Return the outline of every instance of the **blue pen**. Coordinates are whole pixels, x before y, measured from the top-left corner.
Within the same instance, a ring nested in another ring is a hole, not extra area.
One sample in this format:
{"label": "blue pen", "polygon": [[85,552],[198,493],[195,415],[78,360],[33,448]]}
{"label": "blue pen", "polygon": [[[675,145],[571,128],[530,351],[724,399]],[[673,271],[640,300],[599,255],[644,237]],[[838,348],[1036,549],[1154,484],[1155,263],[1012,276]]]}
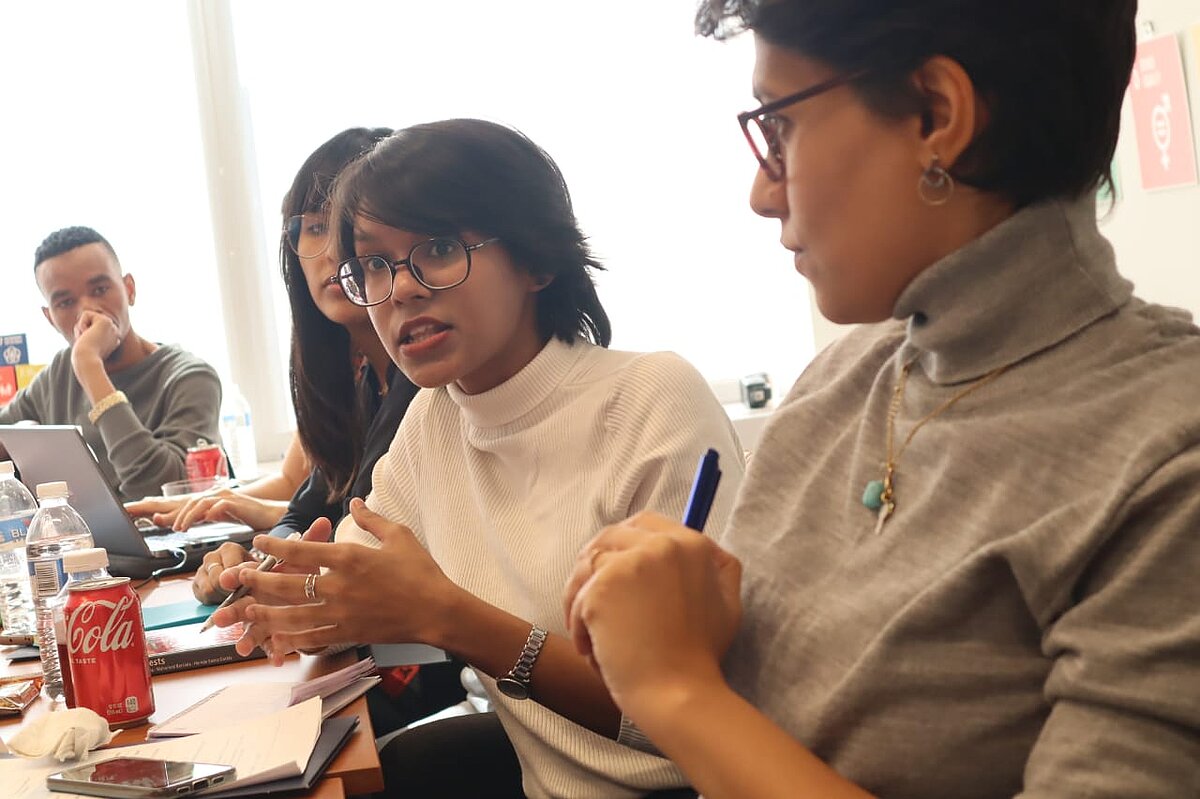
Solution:
{"label": "blue pen", "polygon": [[711,448],[701,457],[683,519],[685,526],[697,531],[702,531],[707,520],[722,473],[718,467],[719,455],[716,450]]}

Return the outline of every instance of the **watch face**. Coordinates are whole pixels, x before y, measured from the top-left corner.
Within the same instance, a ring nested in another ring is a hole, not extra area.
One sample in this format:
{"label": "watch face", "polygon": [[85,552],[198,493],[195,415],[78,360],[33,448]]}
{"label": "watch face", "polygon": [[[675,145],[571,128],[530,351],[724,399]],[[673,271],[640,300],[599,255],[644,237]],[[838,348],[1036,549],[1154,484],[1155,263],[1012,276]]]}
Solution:
{"label": "watch face", "polygon": [[496,681],[497,690],[510,698],[522,700],[529,698],[529,685],[509,676],[505,676]]}

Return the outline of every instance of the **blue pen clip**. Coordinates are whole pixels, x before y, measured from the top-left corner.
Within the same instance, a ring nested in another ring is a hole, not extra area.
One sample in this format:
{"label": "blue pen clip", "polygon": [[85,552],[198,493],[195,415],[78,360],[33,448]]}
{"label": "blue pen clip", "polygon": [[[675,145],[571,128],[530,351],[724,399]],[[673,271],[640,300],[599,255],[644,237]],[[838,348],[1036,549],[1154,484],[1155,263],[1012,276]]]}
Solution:
{"label": "blue pen clip", "polygon": [[701,458],[697,470],[683,519],[684,526],[697,531],[702,531],[706,523],[721,476],[719,465],[719,453],[710,447]]}

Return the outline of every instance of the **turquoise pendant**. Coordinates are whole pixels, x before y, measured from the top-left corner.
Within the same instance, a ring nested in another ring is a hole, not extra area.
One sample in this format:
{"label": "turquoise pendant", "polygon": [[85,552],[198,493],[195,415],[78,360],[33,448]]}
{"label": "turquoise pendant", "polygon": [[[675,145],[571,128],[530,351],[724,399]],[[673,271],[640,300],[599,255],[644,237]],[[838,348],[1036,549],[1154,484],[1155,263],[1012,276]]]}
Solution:
{"label": "turquoise pendant", "polygon": [[869,509],[873,511],[878,511],[882,506],[882,498],[885,488],[883,480],[871,480],[866,486],[862,498],[862,504]]}

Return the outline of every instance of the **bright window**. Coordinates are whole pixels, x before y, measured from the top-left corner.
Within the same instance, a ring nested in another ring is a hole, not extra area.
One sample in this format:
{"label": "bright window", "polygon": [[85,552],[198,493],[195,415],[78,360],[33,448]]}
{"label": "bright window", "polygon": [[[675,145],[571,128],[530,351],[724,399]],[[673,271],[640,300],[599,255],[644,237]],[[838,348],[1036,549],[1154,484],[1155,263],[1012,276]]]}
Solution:
{"label": "bright window", "polygon": [[[345,126],[400,126],[452,116],[479,116],[519,127],[550,152],[566,175],[583,228],[610,271],[599,276],[599,291],[614,324],[614,347],[633,350],[675,349],[714,380],[767,369],[782,391],[812,356],[812,330],[807,289],[778,243],[778,224],[755,217],[746,204],[755,165],[733,117],[750,105],[751,42],[747,37],[722,45],[693,36],[693,0],[640,4],[631,16],[590,5],[534,0],[517,5],[471,0],[431,4],[297,1],[232,3],[237,56],[251,123],[244,136],[255,155],[266,263],[275,290],[280,352],[287,353],[288,312],[274,262],[279,203],[296,169],[314,147]],[[117,4],[73,2],[16,5],[7,11],[0,67],[9,78],[3,139],[8,190],[0,201],[8,233],[0,246],[11,277],[0,297],[0,333],[28,332],[34,361],[47,361],[63,344],[42,318],[31,266],[33,250],[48,231],[71,224],[88,224],[109,237],[140,290],[133,323],[149,339],[180,343],[228,374],[229,357],[218,284],[186,4],[144,1]]]}
{"label": "bright window", "polygon": [[[784,389],[812,356],[812,332],[807,288],[778,243],[778,224],[755,217],[746,204],[755,165],[734,116],[751,105],[752,42],[746,36],[725,45],[697,38],[692,31],[693,0],[639,4],[630,16],[597,5],[535,0],[515,5],[478,0],[420,4],[346,0],[336,5],[302,0],[288,3],[236,3],[233,7],[238,61],[253,120],[265,229],[271,237],[279,227],[279,202],[308,152],[339,130],[353,126],[402,126],[452,116],[476,116],[507,123],[526,132],[555,158],[566,176],[582,226],[609,269],[597,283],[614,325],[614,347],[633,350],[676,350],[713,380],[767,369]],[[286,347],[287,307],[280,290],[281,346]]]}
{"label": "bright window", "polygon": [[228,362],[216,273],[185,3],[174,2],[72,3],[17,3],[4,7],[4,43],[0,50],[0,74],[5,75],[3,142],[5,172],[0,211],[6,233],[0,244],[7,279],[0,295],[0,333],[28,333],[32,360],[45,363],[65,344],[39,312],[43,302],[32,275],[33,252],[47,233],[69,225],[90,225],[111,241],[126,271],[136,276],[139,300],[131,313],[136,331],[151,340],[182,345],[224,371]]}

